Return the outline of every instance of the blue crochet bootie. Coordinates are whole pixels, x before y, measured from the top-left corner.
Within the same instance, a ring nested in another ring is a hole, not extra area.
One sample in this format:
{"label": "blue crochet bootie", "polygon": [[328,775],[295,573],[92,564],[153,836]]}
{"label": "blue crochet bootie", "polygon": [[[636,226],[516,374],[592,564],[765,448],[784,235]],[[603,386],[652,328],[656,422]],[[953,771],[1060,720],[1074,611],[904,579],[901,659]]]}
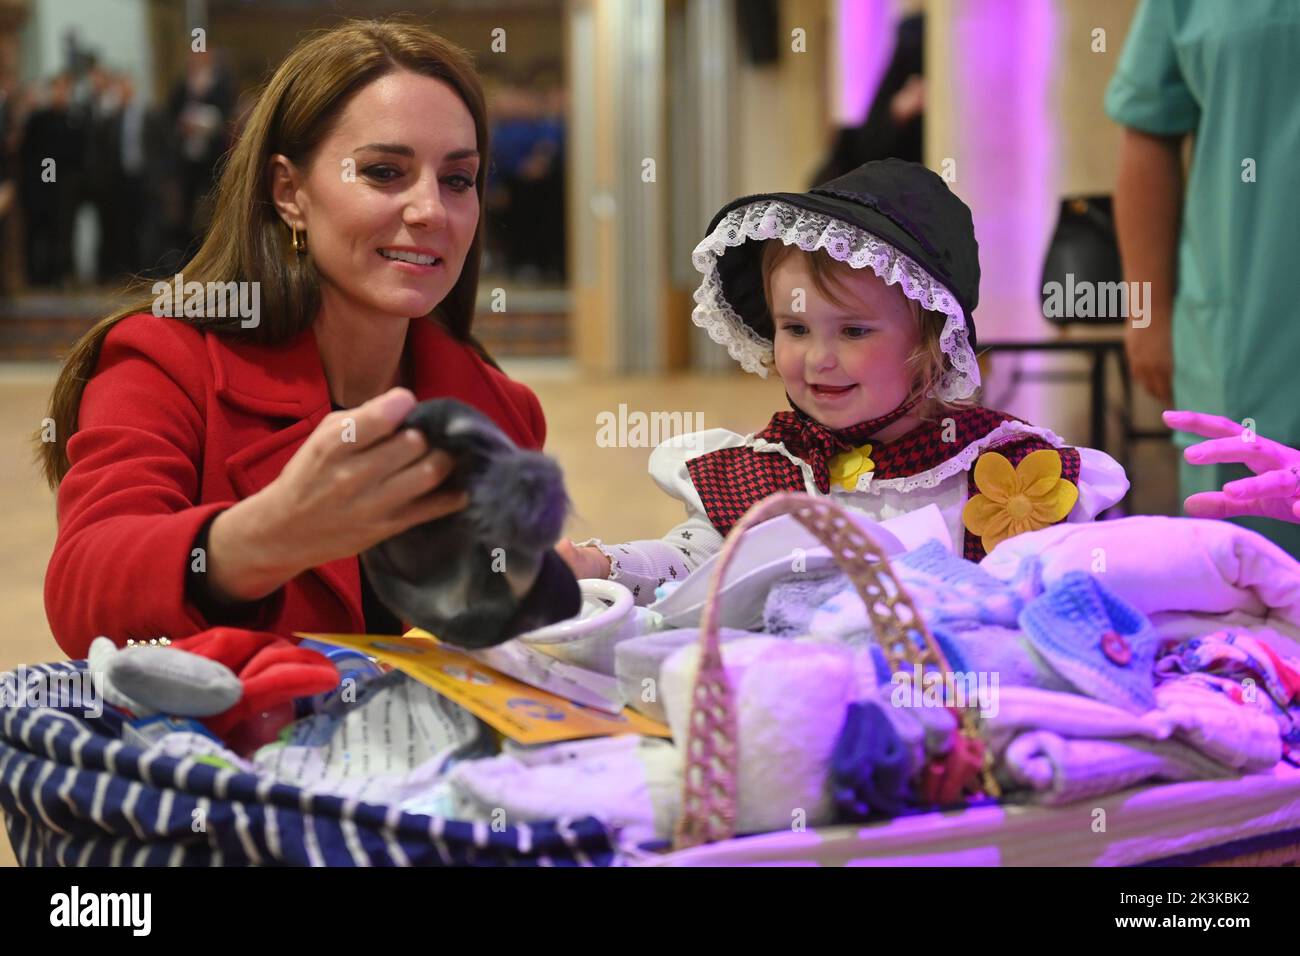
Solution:
{"label": "blue crochet bootie", "polygon": [[1154,668],[1158,639],[1146,616],[1108,590],[1094,576],[1077,571],[1066,574],[1023,609],[1019,619],[1026,642],[1079,692],[1138,714],[1155,708]]}

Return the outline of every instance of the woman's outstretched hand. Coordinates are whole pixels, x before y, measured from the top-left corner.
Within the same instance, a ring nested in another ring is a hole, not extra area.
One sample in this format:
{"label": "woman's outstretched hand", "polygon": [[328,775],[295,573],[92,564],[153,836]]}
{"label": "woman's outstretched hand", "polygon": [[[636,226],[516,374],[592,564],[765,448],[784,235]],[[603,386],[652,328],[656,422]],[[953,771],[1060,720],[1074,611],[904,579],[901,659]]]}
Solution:
{"label": "woman's outstretched hand", "polygon": [[1227,482],[1221,491],[1192,494],[1184,503],[1186,513],[1192,517],[1223,518],[1245,516],[1262,516],[1300,524],[1300,451],[1258,435],[1235,422],[1219,416],[1172,409],[1163,413],[1165,423],[1175,430],[1187,432],[1209,439],[1187,448],[1183,455],[1189,464],[1242,463],[1255,472],[1255,476]]}
{"label": "woman's outstretched hand", "polygon": [[453,459],[442,450],[430,450],[422,432],[397,427],[417,403],[411,391],[397,387],[358,407],[328,414],[269,485],[218,515],[210,530],[208,564],[211,585],[225,598],[240,601],[260,599],[303,571],[338,559],[353,556],[406,529],[465,508],[468,493],[436,490],[453,468]]}

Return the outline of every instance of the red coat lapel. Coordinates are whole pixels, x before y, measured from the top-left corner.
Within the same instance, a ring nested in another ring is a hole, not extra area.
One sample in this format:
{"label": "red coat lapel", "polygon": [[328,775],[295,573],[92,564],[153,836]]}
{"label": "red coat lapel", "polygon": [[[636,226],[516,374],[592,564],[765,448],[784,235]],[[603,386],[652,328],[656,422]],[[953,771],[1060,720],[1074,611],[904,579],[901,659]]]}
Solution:
{"label": "red coat lapel", "polygon": [[[289,342],[278,346],[261,345],[213,335],[207,336],[207,346],[214,370],[216,395],[225,403],[249,413],[298,423],[277,429],[234,454],[227,463],[232,483],[244,498],[269,484],[332,406],[313,330],[308,329]],[[506,380],[492,371],[467,344],[458,341],[431,319],[412,319],[406,345],[412,352],[416,399],[452,396],[488,414],[521,448],[537,446],[530,424],[506,389]]]}
{"label": "red coat lapel", "polygon": [[468,344],[458,341],[440,324],[430,319],[412,319],[407,347],[412,350],[416,397],[421,400],[436,397],[456,398],[476,408],[493,419],[518,446],[537,449],[538,445],[531,426],[507,390],[507,380],[484,362]]}

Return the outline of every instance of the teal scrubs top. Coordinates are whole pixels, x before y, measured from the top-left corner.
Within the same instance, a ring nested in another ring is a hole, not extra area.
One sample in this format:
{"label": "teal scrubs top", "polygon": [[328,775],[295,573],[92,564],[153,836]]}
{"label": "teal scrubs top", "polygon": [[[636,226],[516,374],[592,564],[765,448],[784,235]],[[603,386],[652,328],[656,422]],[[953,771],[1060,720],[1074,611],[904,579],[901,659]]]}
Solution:
{"label": "teal scrubs top", "polygon": [[[1259,434],[1300,448],[1300,3],[1295,0],[1142,0],[1104,101],[1108,115],[1120,124],[1152,134],[1195,136],[1177,256],[1177,287],[1173,315],[1174,407],[1215,414],[1249,424]],[[1183,463],[1180,475],[1183,494],[1219,489],[1224,481],[1252,474],[1242,466],[1190,466]],[[1262,519],[1243,520],[1300,558],[1300,526]],[[1175,438],[1181,448],[1200,439],[1180,434]]]}

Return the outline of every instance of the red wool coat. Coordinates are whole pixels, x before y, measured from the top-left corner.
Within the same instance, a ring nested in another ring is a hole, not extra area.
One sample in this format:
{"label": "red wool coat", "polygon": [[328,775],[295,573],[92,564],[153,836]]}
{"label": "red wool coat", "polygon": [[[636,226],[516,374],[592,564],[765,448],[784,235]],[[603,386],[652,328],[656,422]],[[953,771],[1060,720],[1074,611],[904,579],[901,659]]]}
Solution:
{"label": "red wool coat", "polygon": [[[106,337],[96,371],[84,389],[78,427],[66,446],[71,466],[57,493],[58,535],[45,578],[45,609],[55,640],[73,658],[85,657],[92,639],[105,634],[120,644],[129,638],[185,637],[213,626],[184,597],[195,535],[210,516],[268,485],[332,407],[313,330],[309,329],[284,346],[263,346],[199,331],[181,321],[142,314],[122,319]],[[413,356],[416,398],[455,397],[488,414],[521,447],[540,449],[545,437],[545,420],[533,391],[499,372],[432,320],[412,319],[406,343]],[[239,624],[288,635],[295,631],[364,632],[359,562],[352,557],[333,561],[298,576],[260,604],[257,619]]]}

